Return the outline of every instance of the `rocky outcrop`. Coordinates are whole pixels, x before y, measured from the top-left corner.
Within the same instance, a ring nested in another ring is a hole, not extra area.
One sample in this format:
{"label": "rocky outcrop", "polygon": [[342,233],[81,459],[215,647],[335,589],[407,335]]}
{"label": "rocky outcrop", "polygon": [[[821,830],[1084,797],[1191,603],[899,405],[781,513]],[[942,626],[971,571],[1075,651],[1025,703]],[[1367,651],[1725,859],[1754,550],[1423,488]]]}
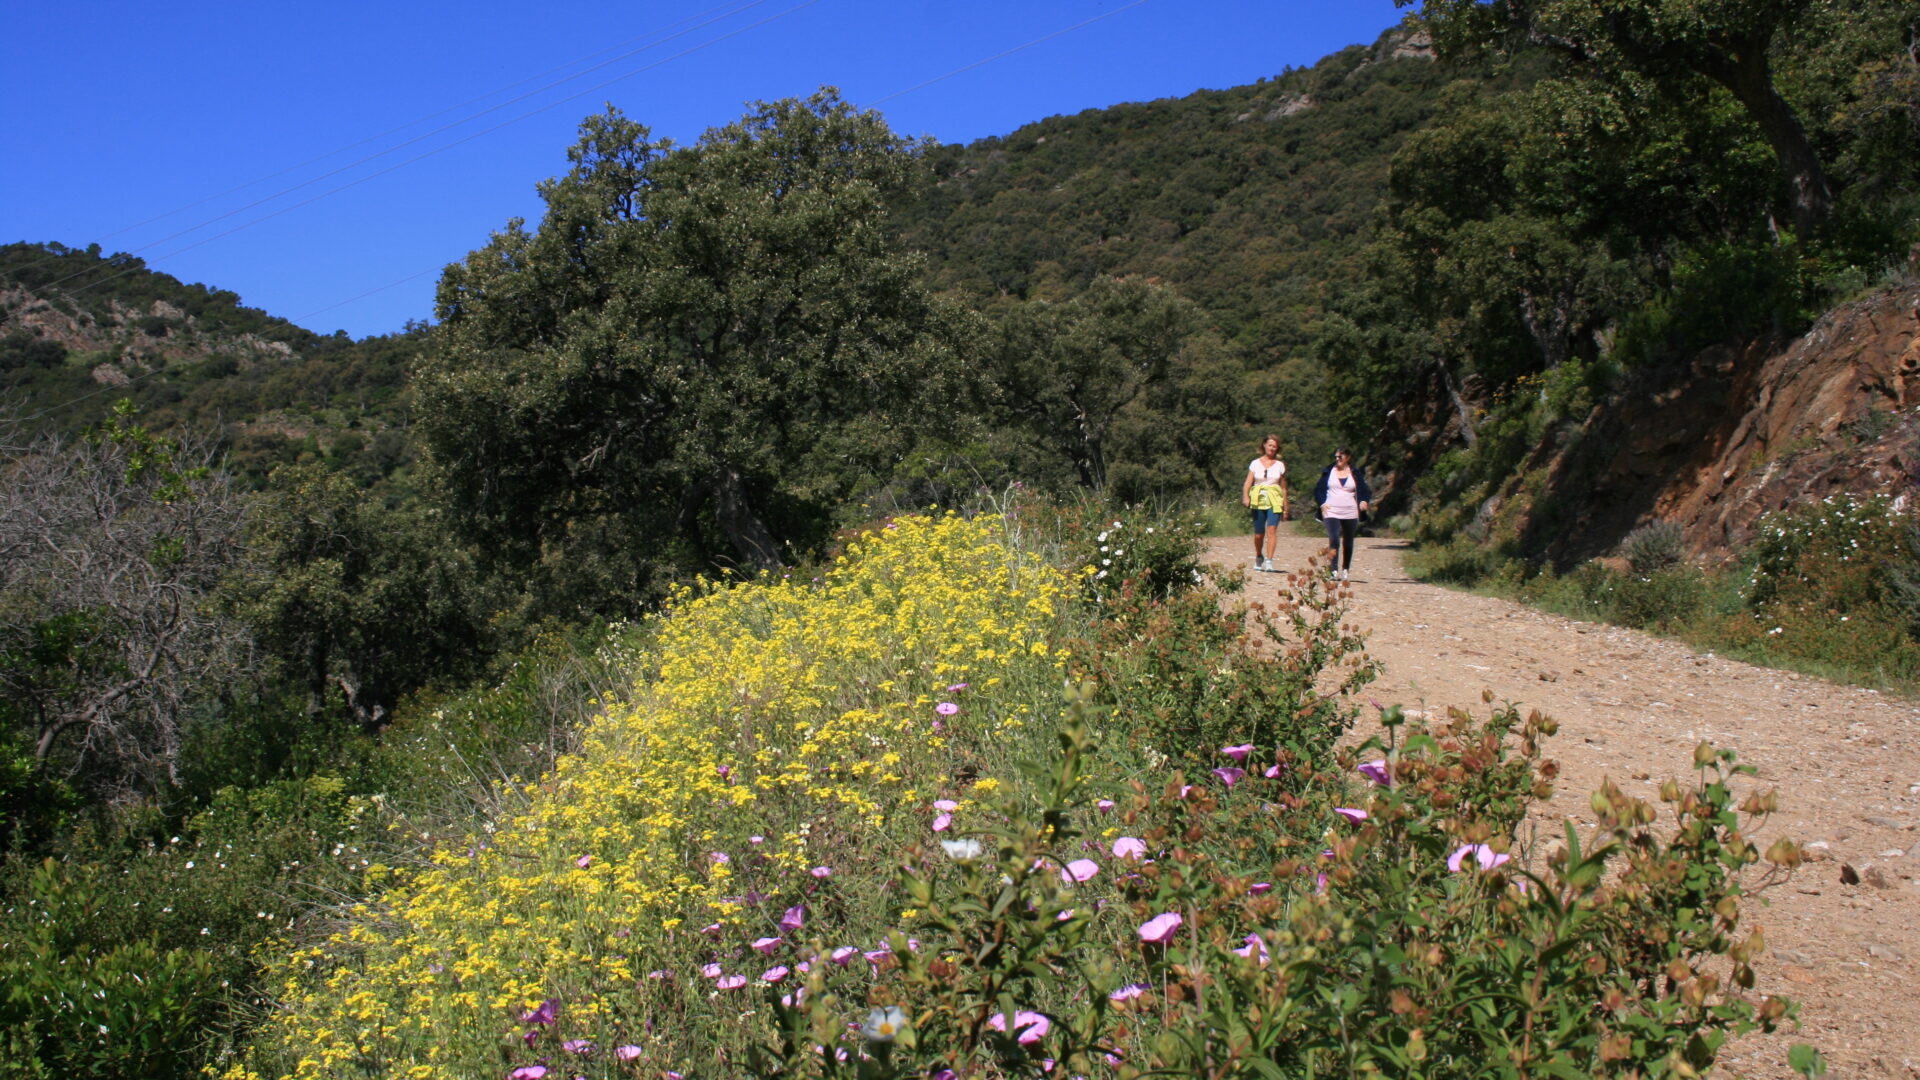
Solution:
{"label": "rocky outcrop", "polygon": [[[1799,338],[1774,348],[1762,341],[1709,349],[1683,368],[1643,375],[1593,408],[1585,418],[1549,433],[1478,506],[1474,519],[1516,547],[1563,566],[1611,553],[1628,532],[1655,519],[1679,524],[1694,557],[1710,562],[1728,558],[1752,541],[1761,516],[1835,494],[1908,496],[1920,482],[1920,281],[1911,281],[1831,311]],[[1441,379],[1429,373],[1372,443],[1381,508],[1387,516],[1411,508],[1413,484],[1445,450],[1460,446],[1470,434]]]}

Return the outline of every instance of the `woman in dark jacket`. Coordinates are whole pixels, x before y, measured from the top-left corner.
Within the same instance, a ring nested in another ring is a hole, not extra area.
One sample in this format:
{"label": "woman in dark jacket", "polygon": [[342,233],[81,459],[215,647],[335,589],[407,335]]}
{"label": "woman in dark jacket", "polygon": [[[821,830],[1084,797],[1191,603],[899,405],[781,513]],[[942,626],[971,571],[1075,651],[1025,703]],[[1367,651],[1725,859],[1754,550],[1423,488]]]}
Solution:
{"label": "woman in dark jacket", "polygon": [[1348,581],[1355,539],[1360,522],[1370,508],[1372,493],[1361,470],[1352,465],[1349,452],[1343,447],[1335,451],[1333,464],[1324,470],[1315,488],[1316,515],[1326,526],[1333,576],[1338,581]]}

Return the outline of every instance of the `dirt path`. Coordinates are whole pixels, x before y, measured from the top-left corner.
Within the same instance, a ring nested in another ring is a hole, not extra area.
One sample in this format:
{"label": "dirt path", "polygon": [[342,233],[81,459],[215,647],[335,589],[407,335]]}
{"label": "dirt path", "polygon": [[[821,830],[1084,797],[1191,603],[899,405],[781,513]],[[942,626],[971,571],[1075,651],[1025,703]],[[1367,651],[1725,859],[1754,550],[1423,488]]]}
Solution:
{"label": "dirt path", "polygon": [[[1559,733],[1546,747],[1563,769],[1550,812],[1593,825],[1587,797],[1606,777],[1662,808],[1656,792],[1662,779],[1688,773],[1693,748],[1702,738],[1736,750],[1742,763],[1757,766],[1759,788],[1778,786],[1781,806],[1760,844],[1781,832],[1809,846],[1810,861],[1747,917],[1764,928],[1771,955],[1757,966],[1760,992],[1781,993],[1801,1003],[1802,1029],[1785,1037],[1749,1038],[1721,1056],[1726,1076],[1792,1077],[1783,1060],[1790,1042],[1812,1042],[1829,1058],[1832,1077],[1920,1077],[1920,836],[1920,704],[1720,658],[1638,632],[1565,619],[1518,605],[1417,583],[1404,575],[1398,541],[1361,539],[1354,558],[1353,611],[1370,634],[1369,652],[1386,666],[1369,695],[1389,704],[1480,707],[1482,690],[1546,712],[1559,720]],[[1311,538],[1286,536],[1275,566],[1301,567],[1322,545]],[[1228,565],[1250,566],[1248,538],[1211,540],[1212,559]],[[1275,577],[1251,573],[1250,596],[1272,595]],[[1861,877],[1858,885],[1841,882],[1843,865]]]}

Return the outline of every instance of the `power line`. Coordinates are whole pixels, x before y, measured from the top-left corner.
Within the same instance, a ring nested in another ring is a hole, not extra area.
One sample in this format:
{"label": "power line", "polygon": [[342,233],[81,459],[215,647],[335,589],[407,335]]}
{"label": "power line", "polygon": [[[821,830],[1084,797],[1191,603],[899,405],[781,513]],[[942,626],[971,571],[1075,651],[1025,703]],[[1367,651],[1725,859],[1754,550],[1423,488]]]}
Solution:
{"label": "power line", "polygon": [[[1134,0],[1120,7],[971,63],[903,89],[873,100],[860,107],[870,109],[882,103],[898,98],[1083,28],[1148,2],[1148,0]],[[415,279],[433,271],[426,270],[299,317],[303,319],[340,307]]]}
{"label": "power line", "polygon": [[[168,242],[191,234],[218,222],[222,221],[263,205],[330,178],[352,170],[360,166],[424,141],[471,122],[489,114],[519,103],[566,84],[594,71],[599,70],[687,35],[743,12],[770,2],[770,0],[750,0],[752,1],[723,14],[697,24],[686,29],[645,46],[634,49],[588,68],[574,75],[561,79],[474,113],[461,119],[434,129],[343,165],[325,172],[223,213],[199,222],[193,225],[150,242],[127,253],[136,255],[150,250]],[[564,102],[573,98],[563,98],[550,105],[507,122],[512,123]],[[56,285],[81,275],[76,274],[48,284]],[[426,154],[409,159],[401,165],[417,161],[432,154]],[[328,195],[354,185],[350,184],[328,191]],[[439,148],[443,150],[460,144],[461,140]],[[611,81],[615,82],[640,72],[636,71]],[[484,130],[481,134],[497,130],[506,124]],[[601,87],[595,87],[574,96],[592,92]],[[389,169],[372,174],[372,176],[383,175],[386,171],[393,171]],[[687,54],[683,52],[673,57],[669,57],[668,61]],[[182,251],[192,248],[184,248],[169,254],[178,254]],[[274,215],[269,215],[258,220],[266,220]],[[649,68],[643,67],[639,71],[649,70]],[[231,233],[223,233],[219,236],[229,235]],[[612,85],[610,82],[599,86]],[[706,46],[700,46],[690,52]],[[307,205],[305,203],[295,205]],[[723,38],[715,40],[726,40]]]}
{"label": "power line", "polygon": [[[252,179],[217,193],[96,237],[96,241],[108,239],[182,213],[262,183],[300,170],[356,148],[372,143],[486,100],[494,96],[568,69],[576,65],[625,47],[645,38],[703,18],[727,5],[721,4],[657,29],[564,63],[426,115],[344,145],[301,162]],[[669,37],[615,57],[604,63],[588,68],[555,83],[493,107],[497,109],[585,75],[599,68],[673,39]],[[756,1],[723,15],[722,19],[768,1]],[[467,117],[449,126],[457,126],[484,115],[484,111]],[[399,147],[391,147],[381,153],[389,153]],[[357,163],[373,160],[374,155]],[[684,33],[701,27],[696,25]]]}
{"label": "power line", "polygon": [[400,279],[304,314],[289,320],[297,325],[305,320],[346,305],[399,286],[436,272],[441,268],[435,266]]}
{"label": "power line", "polygon": [[[800,4],[710,40],[512,118],[326,191],[156,257],[170,258],[314,203],[417,162],[475,140],[576,99],[715,45],[821,2],[821,0],[804,0]],[[141,267],[131,268],[68,291],[68,295],[75,295],[133,272]],[[85,274],[89,270],[49,283],[48,287]]]}
{"label": "power line", "polygon": [[[388,137],[488,99],[494,96],[546,77],[632,44],[642,39],[702,18],[727,5],[722,4],[579,58],[574,59],[506,85],[331,150],[301,162],[249,180],[223,191],[96,237],[96,241],[108,239],[182,213],[259,184],[300,170],[356,148]],[[666,38],[606,61],[612,63],[673,39]],[[600,64],[578,72],[562,82],[578,78],[606,64]],[[756,1],[720,17],[722,19],[767,1]],[[494,107],[498,108],[543,91],[537,90]],[[486,114],[482,111],[457,122],[454,126]],[[381,153],[391,152],[395,147]]]}
{"label": "power line", "polygon": [[1148,0],[1133,0],[1133,2],[983,59],[966,65],[907,88],[870,101],[864,107],[869,108],[919,90],[966,72],[1083,28],[1148,2]]}

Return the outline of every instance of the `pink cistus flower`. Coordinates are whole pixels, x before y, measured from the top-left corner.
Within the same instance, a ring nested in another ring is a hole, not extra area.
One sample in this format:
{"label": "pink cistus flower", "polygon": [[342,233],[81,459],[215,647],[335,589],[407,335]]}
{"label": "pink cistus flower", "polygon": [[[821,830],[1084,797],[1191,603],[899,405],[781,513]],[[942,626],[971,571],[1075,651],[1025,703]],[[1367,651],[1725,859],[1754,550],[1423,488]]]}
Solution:
{"label": "pink cistus flower", "polygon": [[958,809],[958,803],[953,800],[947,799],[934,800],[932,807],[938,811],[952,813]]}
{"label": "pink cistus flower", "polygon": [[1158,915],[1144,923],[1137,930],[1142,941],[1152,944],[1163,944],[1172,938],[1184,921],[1180,914],[1168,912]]}
{"label": "pink cistus flower", "polygon": [[1277,779],[1283,774],[1284,770],[1281,765],[1276,763],[1265,770],[1262,775],[1268,779]]}
{"label": "pink cistus flower", "polygon": [[644,1052],[640,1046],[632,1044],[625,1044],[615,1048],[613,1054],[616,1059],[622,1062],[630,1062],[638,1059]]}
{"label": "pink cistus flower", "polygon": [[664,980],[671,978],[671,972],[664,969],[649,971],[646,978],[657,981]]}
{"label": "pink cistus flower", "polygon": [[718,990],[732,990],[740,988],[747,984],[747,978],[742,975],[731,975],[720,978],[715,985]]}
{"label": "pink cistus flower", "polygon": [[549,1025],[555,1022],[559,1003],[557,999],[548,998],[544,1000],[537,1006],[530,1008],[520,1016],[521,1022],[537,1025]]}
{"label": "pink cistus flower", "polygon": [[1245,770],[1237,767],[1219,767],[1211,770],[1214,775],[1230,788],[1239,782],[1246,775]]}
{"label": "pink cistus flower", "polygon": [[1357,824],[1368,819],[1369,815],[1365,810],[1343,807],[1335,807],[1334,812]]}
{"label": "pink cistus flower", "polygon": [[730,856],[723,852],[715,851],[709,853],[709,858],[712,863],[718,865],[730,864],[731,860]]}
{"label": "pink cistus flower", "polygon": [[832,868],[825,866],[816,866],[809,871],[810,875],[815,878],[824,880],[830,878],[833,874]]}
{"label": "pink cistus flower", "polygon": [[[1021,1045],[1030,1045],[1038,1041],[1050,1032],[1051,1024],[1050,1019],[1044,1015],[1036,1012],[1022,1010],[1015,1013],[1013,1024],[1014,1036]],[[988,1025],[992,1030],[1007,1032],[1007,1022],[1004,1013],[997,1013],[988,1019]]]}
{"label": "pink cistus flower", "polygon": [[549,1071],[547,1067],[542,1065],[529,1065],[516,1068],[509,1073],[510,1080],[542,1080],[547,1076]]}
{"label": "pink cistus flower", "polygon": [[971,684],[967,682],[960,682],[946,686],[946,691],[950,693],[956,693],[964,691],[968,689]]}
{"label": "pink cistus flower", "polygon": [[1114,1002],[1122,1002],[1138,998],[1145,994],[1150,988],[1146,983],[1131,983],[1109,994],[1109,999]]}
{"label": "pink cistus flower", "polygon": [[844,946],[833,949],[828,958],[835,965],[844,967],[849,964],[854,957],[860,955],[860,950],[851,946]]}
{"label": "pink cistus flower", "polygon": [[771,984],[780,982],[790,974],[790,968],[784,965],[778,965],[763,972],[760,977],[761,981]]}
{"label": "pink cistus flower", "polygon": [[1114,857],[1135,861],[1142,859],[1147,855],[1147,847],[1142,840],[1131,837],[1120,837],[1114,841],[1111,850]]}
{"label": "pink cistus flower", "polygon": [[583,855],[574,861],[578,869],[587,869],[590,865],[592,860],[590,855]]}
{"label": "pink cistus flower", "polygon": [[1265,967],[1269,962],[1269,953],[1263,941],[1258,934],[1249,933],[1245,938],[1243,947],[1232,950],[1236,955],[1251,959],[1257,957],[1260,966]]}
{"label": "pink cistus flower", "polygon": [[1458,873],[1463,869],[1468,858],[1472,858],[1482,870],[1489,870],[1510,861],[1510,855],[1496,852],[1486,844],[1461,845],[1451,853],[1447,861],[1448,870]]}
{"label": "pink cistus flower", "polygon": [[1390,765],[1383,759],[1359,764],[1355,770],[1374,784],[1383,787],[1391,786]]}
{"label": "pink cistus flower", "polygon": [[763,954],[770,954],[783,943],[783,939],[779,937],[763,937],[755,939],[749,947]]}
{"label": "pink cistus flower", "polygon": [[1099,871],[1099,865],[1091,859],[1079,859],[1068,863],[1061,871],[1062,880],[1071,883],[1083,883],[1095,877]]}
{"label": "pink cistus flower", "polygon": [[948,813],[941,813],[933,820],[931,828],[933,832],[943,832],[949,829],[952,821],[952,815]]}
{"label": "pink cistus flower", "polygon": [[723,929],[720,923],[716,922],[707,925],[701,928],[700,933],[711,938],[718,938],[722,933]]}
{"label": "pink cistus flower", "polygon": [[1250,895],[1258,896],[1270,891],[1273,887],[1272,883],[1264,882],[1258,882],[1250,885],[1248,891]]}
{"label": "pink cistus flower", "polygon": [[702,976],[711,979],[716,979],[720,977],[724,974],[724,968],[718,963],[709,963],[701,967],[700,971]]}
{"label": "pink cistus flower", "polygon": [[1243,763],[1254,748],[1252,744],[1241,744],[1220,748],[1220,753],[1232,759],[1237,763]]}
{"label": "pink cistus flower", "polygon": [[1097,810],[1102,813],[1107,813],[1113,811],[1116,805],[1113,800],[1105,799],[1100,799],[1096,804]]}
{"label": "pink cistus flower", "polygon": [[785,910],[778,924],[783,933],[794,933],[803,927],[806,916],[806,909],[804,905],[795,905]]}
{"label": "pink cistus flower", "polygon": [[957,714],[960,710],[959,706],[955,703],[951,702],[940,702],[935,707],[935,712],[941,716],[945,717],[949,717]]}
{"label": "pink cistus flower", "polygon": [[595,1045],[591,1039],[568,1039],[561,1043],[562,1049],[569,1053],[584,1056],[592,1054],[595,1050]]}

